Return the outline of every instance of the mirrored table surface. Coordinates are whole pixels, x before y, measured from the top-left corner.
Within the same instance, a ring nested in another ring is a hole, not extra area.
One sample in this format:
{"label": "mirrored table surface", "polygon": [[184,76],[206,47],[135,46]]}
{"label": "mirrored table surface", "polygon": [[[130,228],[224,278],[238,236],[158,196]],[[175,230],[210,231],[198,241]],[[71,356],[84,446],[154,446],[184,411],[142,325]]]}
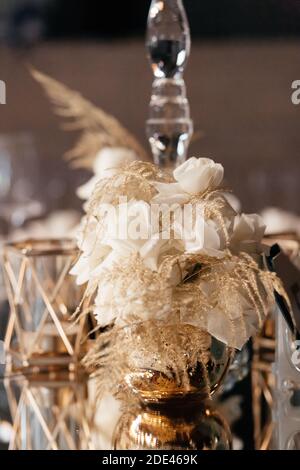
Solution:
{"label": "mirrored table surface", "polygon": [[104,396],[101,400],[97,399],[97,387],[94,379],[89,377],[82,371],[55,370],[47,373],[32,372],[28,373],[20,372],[1,377],[0,384],[0,449],[23,450],[111,450],[162,449],[166,450],[179,449],[229,449],[232,445],[231,432],[222,409],[222,405],[217,406],[210,401],[205,403],[193,402],[181,402],[179,407],[175,402],[169,406],[156,406],[146,407],[134,400],[121,400],[109,395]]}

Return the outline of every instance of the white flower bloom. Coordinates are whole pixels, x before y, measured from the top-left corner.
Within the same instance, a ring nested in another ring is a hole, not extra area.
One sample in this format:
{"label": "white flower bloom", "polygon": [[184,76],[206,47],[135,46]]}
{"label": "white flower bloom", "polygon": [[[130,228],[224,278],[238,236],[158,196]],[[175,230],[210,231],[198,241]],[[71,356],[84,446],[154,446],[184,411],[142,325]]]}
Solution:
{"label": "white flower bloom", "polygon": [[[238,286],[232,286],[229,291],[224,289],[220,291],[220,286],[215,280],[213,275],[209,281],[203,280],[200,285],[202,290],[208,298],[213,298],[217,299],[214,307],[208,311],[206,319],[207,323],[207,331],[213,336],[224,343],[234,348],[241,349],[247,340],[257,331],[259,322],[258,314],[254,306],[251,302],[246,289],[242,285]],[[225,272],[232,273],[236,268],[235,263],[230,260],[221,265],[211,268],[214,274],[217,280],[220,274]]]}
{"label": "white flower bloom", "polygon": [[152,216],[150,204],[143,201],[131,201],[117,206],[116,219],[110,218],[107,222],[106,229],[103,235],[102,242],[113,250],[114,259],[127,258],[130,254],[137,253],[143,258],[146,266],[153,270],[157,270],[160,256],[172,246],[177,245],[175,240],[169,240],[167,234],[154,232],[155,228],[152,223]]}
{"label": "white flower bloom", "polygon": [[132,151],[126,148],[118,147],[105,147],[99,151],[95,158],[93,166],[94,176],[85,184],[78,188],[77,195],[82,199],[87,200],[91,195],[94,189],[96,184],[99,180],[104,178],[108,178],[114,175],[123,164],[129,163],[137,159],[136,154]]}
{"label": "white flower bloom", "polygon": [[223,305],[218,306],[209,312],[207,319],[207,330],[209,333],[220,341],[237,349],[241,350],[245,343],[253,334],[257,332],[258,325],[257,313],[253,307],[242,295],[236,291],[233,291],[231,300],[232,306],[230,313],[232,317],[225,311]]}
{"label": "white flower bloom", "polygon": [[97,176],[93,176],[89,181],[77,188],[77,189],[76,193],[79,198],[84,200],[88,200],[92,194],[95,187],[100,178]]}
{"label": "white flower bloom", "polygon": [[188,237],[184,240],[185,244],[185,251],[188,253],[200,254],[200,253],[218,257],[222,255],[223,245],[223,241],[221,237],[218,232],[218,228],[214,222],[209,220],[210,221],[203,221],[203,227],[197,227],[196,225],[192,234],[192,238]]}
{"label": "white flower bloom", "polygon": [[181,186],[177,183],[166,183],[154,182],[153,185],[159,193],[153,197],[152,201],[158,204],[162,204],[166,203],[170,205],[175,204],[180,204],[182,205],[188,202],[190,198],[190,194],[182,190]]}
{"label": "white flower bloom", "polygon": [[[155,203],[174,205],[172,204],[179,204],[183,206],[191,199],[191,195],[200,194],[209,189],[215,189],[221,184],[224,173],[223,165],[217,164],[212,160],[207,158],[196,158],[194,157],[189,159],[184,163],[174,170],[173,175],[177,183],[153,183],[158,192],[151,201]],[[204,216],[201,218],[197,217],[190,228],[184,230],[181,236],[186,252],[191,253],[205,253],[214,256],[221,256],[220,251],[225,249],[225,242],[220,223],[214,220],[207,220]],[[224,222],[227,229],[230,230],[235,212],[228,203],[228,207],[224,207]],[[200,203],[194,204],[196,213]]]}
{"label": "white flower bloom", "polygon": [[[221,189],[213,193],[223,182],[224,168],[209,158],[191,158],[173,171],[174,183],[161,183],[170,180],[161,178],[159,173],[146,171],[143,167],[133,191],[131,182],[123,184],[128,175],[119,170],[126,161],[134,161],[135,155],[127,149],[102,149],[96,158],[94,168],[95,176],[79,191],[86,199],[94,189],[95,184],[100,180],[97,190],[87,205],[88,216],[84,220],[78,240],[81,256],[71,272],[76,275],[78,284],[89,283],[90,292],[96,292],[94,312],[98,322],[102,327],[113,323],[121,327],[133,321],[161,320],[167,322],[176,320],[206,329],[212,335],[232,347],[241,348],[245,342],[256,330],[267,309],[256,305],[243,282],[239,282],[240,274],[235,263],[242,259],[241,252],[248,252],[255,260],[262,251],[261,242],[265,229],[262,219],[257,215],[236,215],[237,201]],[[219,263],[213,261],[202,278],[196,279],[200,290],[183,288],[182,280],[198,266],[202,264],[202,255],[219,258]],[[108,178],[118,174],[111,182],[114,189],[114,197],[110,200],[110,192],[106,188],[107,179],[103,181],[105,187],[101,187],[101,178]],[[265,289],[258,276],[257,280],[262,299],[267,301]],[[202,295],[204,300],[202,311],[198,311]],[[149,201],[154,193],[153,185],[158,193]],[[252,280],[251,262],[249,269]]]}
{"label": "white flower bloom", "polygon": [[110,247],[106,246],[102,243],[101,230],[101,226],[94,217],[83,219],[78,236],[78,245],[82,253],[79,259],[70,272],[72,275],[77,276],[77,284],[80,285],[93,281],[93,274],[99,265],[103,262],[110,252]]}
{"label": "white flower bloom", "polygon": [[153,183],[158,192],[153,201],[160,203],[166,202],[170,204],[175,203],[183,204],[189,200],[191,195],[201,194],[208,189],[215,189],[220,185],[223,179],[224,171],[223,166],[214,162],[212,159],[206,158],[198,158],[192,157],[174,170],[173,175],[177,183]]}
{"label": "white flower bloom", "polygon": [[261,252],[261,241],[265,231],[266,226],[265,225],[262,218],[256,214],[239,214],[234,218],[233,233],[230,242],[230,248],[233,253],[237,253],[243,251],[249,253],[256,253]]}
{"label": "white flower bloom", "polygon": [[[186,253],[200,254],[200,253],[212,256],[220,256],[220,250],[223,250],[225,246],[223,237],[221,235],[219,225],[213,220],[207,220],[204,216],[204,207],[199,203],[196,205],[185,206],[181,208],[181,217],[178,213],[173,225],[175,237],[182,242],[183,248]],[[186,210],[189,206],[190,210]]]}
{"label": "white flower bloom", "polygon": [[241,206],[242,208],[241,201],[232,193],[228,192],[224,192],[223,195],[226,200],[230,206],[236,213],[240,213],[241,211]]}
{"label": "white flower bloom", "polygon": [[184,191],[190,194],[198,194],[210,188],[211,189],[217,188],[222,182],[224,174],[224,169],[222,165],[214,162],[212,159],[206,158],[198,158],[192,157],[174,170],[173,174],[175,179]]}
{"label": "white flower bloom", "polygon": [[160,257],[170,250],[176,250],[180,249],[180,245],[178,241],[173,239],[169,239],[168,233],[157,233],[153,232],[153,227],[151,223],[151,205],[143,201],[132,201],[116,206],[110,206],[113,211],[108,211],[97,220],[94,216],[85,220],[79,234],[78,245],[82,252],[81,256],[71,271],[71,274],[76,275],[78,284],[82,284],[99,279],[104,269],[109,269],[121,259],[125,259],[132,254],[139,254],[144,261],[145,266],[155,271],[158,270]]}
{"label": "white flower bloom", "polygon": [[[127,283],[127,277],[122,273],[114,278],[113,283],[110,277],[107,281],[105,274],[99,279],[98,290],[95,300],[95,308],[94,312],[98,325],[105,326],[113,322],[117,325],[122,326],[128,324],[128,318],[133,317],[139,321],[145,321],[153,319],[162,320],[170,311],[172,300],[172,288],[166,283],[162,284],[156,279],[150,284],[144,281],[143,272],[137,272],[134,276],[128,275],[131,281]],[[129,259],[128,257],[124,262],[123,266],[125,266]],[[159,300],[163,300],[159,307]]]}

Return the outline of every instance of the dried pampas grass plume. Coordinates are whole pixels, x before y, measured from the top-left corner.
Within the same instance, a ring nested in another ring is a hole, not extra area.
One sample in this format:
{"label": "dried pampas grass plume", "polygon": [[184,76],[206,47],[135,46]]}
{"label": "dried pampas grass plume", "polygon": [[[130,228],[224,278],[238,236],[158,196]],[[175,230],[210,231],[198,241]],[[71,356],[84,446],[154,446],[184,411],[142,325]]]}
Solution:
{"label": "dried pampas grass plume", "polygon": [[[157,371],[161,379],[160,388],[170,387],[169,392],[173,391],[179,387],[183,392],[193,391],[193,375],[200,364],[204,382],[202,387],[208,391],[210,382],[206,368],[210,361],[211,336],[204,330],[185,324],[185,325],[174,323],[169,325],[159,321],[149,320],[144,322],[134,323],[122,328],[114,326],[101,333],[97,338],[94,344],[85,357],[83,363],[87,370],[90,371],[95,382],[99,399],[107,393],[119,394],[125,392],[127,378],[133,374],[138,379],[138,373],[146,369],[151,373]],[[141,381],[142,387],[155,387],[151,380],[147,383],[144,377]]]}
{"label": "dried pampas grass plume", "polygon": [[157,192],[153,184],[154,181],[165,182],[171,182],[171,177],[164,173],[160,169],[150,162],[134,161],[120,168],[118,172],[116,169],[116,174],[109,178],[103,178],[97,183],[91,197],[87,203],[85,209],[88,215],[90,216],[97,212],[97,208],[103,204],[108,203],[116,205],[120,204],[120,197],[125,196],[129,200],[142,200],[150,203],[153,197]]}
{"label": "dried pampas grass plume", "polygon": [[33,77],[42,87],[54,105],[54,109],[57,115],[69,121],[63,125],[63,129],[81,131],[81,134],[74,147],[65,154],[65,158],[70,161],[72,166],[76,168],[91,168],[96,155],[103,147],[122,147],[127,148],[135,152],[139,159],[150,160],[145,150],[131,133],[121,125],[117,119],[97,107],[87,100],[79,93],[72,90],[60,82],[33,68],[29,69]]}

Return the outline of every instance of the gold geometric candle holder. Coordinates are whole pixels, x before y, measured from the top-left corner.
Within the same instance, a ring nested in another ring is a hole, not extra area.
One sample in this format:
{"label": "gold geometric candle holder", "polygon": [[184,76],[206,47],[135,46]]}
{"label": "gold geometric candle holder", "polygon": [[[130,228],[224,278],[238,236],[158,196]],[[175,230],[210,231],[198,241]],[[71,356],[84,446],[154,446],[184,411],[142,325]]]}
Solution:
{"label": "gold geometric candle holder", "polygon": [[[55,365],[60,366],[67,366],[78,362],[84,353],[83,341],[88,331],[87,324],[88,316],[82,315],[79,321],[75,324],[70,318],[80,304],[83,292],[76,284],[74,277],[69,274],[71,267],[77,256],[76,244],[71,240],[64,239],[60,240],[28,240],[24,242],[7,244],[4,248],[3,259],[5,281],[10,309],[10,315],[5,338],[5,347],[8,360],[7,369],[15,369],[36,366],[43,368]],[[85,308],[84,303],[81,308]]]}
{"label": "gold geometric candle holder", "polygon": [[272,415],[274,404],[274,394],[275,378],[272,370],[272,366],[275,360],[275,326],[274,317],[271,313],[267,318],[261,331],[257,336],[253,338],[253,355],[251,369],[252,397],[252,403],[254,430],[254,442],[256,450],[267,450],[270,448],[273,434],[273,422]]}

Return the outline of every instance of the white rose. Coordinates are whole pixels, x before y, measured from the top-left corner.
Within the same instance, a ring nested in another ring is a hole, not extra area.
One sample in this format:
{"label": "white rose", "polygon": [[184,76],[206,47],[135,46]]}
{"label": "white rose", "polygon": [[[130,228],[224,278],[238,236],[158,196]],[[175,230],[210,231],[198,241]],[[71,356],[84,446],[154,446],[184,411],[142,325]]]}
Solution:
{"label": "white rose", "polygon": [[244,345],[251,336],[257,332],[259,326],[258,321],[257,314],[254,308],[241,294],[234,290],[231,293],[231,305],[229,311],[225,313],[223,305],[217,306],[208,313],[207,320],[207,330],[209,333],[220,341],[236,349],[241,350]]}
{"label": "white rose", "polygon": [[[225,240],[222,236],[220,226],[213,220],[205,219],[204,214],[204,208],[199,202],[197,205],[180,207],[181,213],[177,212],[174,216],[174,224],[173,222],[174,235],[177,240],[181,240],[186,253],[200,254],[200,253],[212,256],[218,256],[221,254],[220,250],[224,250],[225,246]],[[186,208],[190,210],[185,211]]]}
{"label": "white rose", "polygon": [[257,253],[261,251],[260,246],[266,227],[262,219],[259,215],[255,214],[240,214],[235,217],[233,227],[233,233],[230,242],[230,248],[232,252],[237,253],[241,251],[249,253]]}
{"label": "white rose", "polygon": [[218,187],[222,182],[224,174],[224,169],[222,165],[214,162],[212,159],[206,158],[198,158],[192,157],[174,170],[173,174],[175,179],[184,191],[190,194],[198,194],[207,190],[208,188],[213,189]]}
{"label": "white rose", "polygon": [[82,253],[79,259],[70,272],[77,277],[77,282],[79,285],[99,279],[103,270],[109,269],[121,260],[126,258],[133,254],[139,254],[143,259],[145,266],[154,271],[158,270],[159,266],[159,261],[162,255],[172,250],[177,250],[182,247],[177,240],[170,239],[168,232],[154,233],[152,224],[151,205],[143,201],[131,201],[128,203],[123,203],[116,206],[108,206],[111,209],[100,215],[100,206],[98,209],[98,218],[92,217],[85,219],[80,231],[78,239],[78,245]]}
{"label": "white rose", "polygon": [[215,189],[220,185],[223,179],[224,171],[223,166],[214,162],[213,160],[206,158],[198,158],[192,157],[174,170],[173,175],[177,183],[154,183],[154,187],[157,189],[158,193],[152,200],[159,203],[167,203],[171,204],[176,203],[183,204],[189,200],[191,195],[202,193],[208,189]]}
{"label": "white rose", "polygon": [[[172,289],[167,282],[162,282],[160,278],[154,276],[151,284],[143,278],[147,277],[147,268],[126,274],[126,269],[133,269],[129,258],[122,260],[121,268],[117,264],[114,269],[113,281],[109,274],[109,271],[103,272],[98,284],[98,291],[95,300],[94,314],[99,325],[104,326],[114,322],[119,326],[123,326],[128,322],[128,318],[133,317],[137,320],[142,321],[146,321],[152,319],[163,319],[170,310],[172,303]],[[163,302],[159,301],[163,298]]]}
{"label": "white rose", "polygon": [[195,226],[194,231],[188,236],[184,240],[186,253],[202,254],[206,254],[210,256],[220,257],[224,248],[224,243],[218,232],[218,228],[213,221],[209,220],[210,221],[203,221],[203,226],[199,227]]}
{"label": "white rose", "polygon": [[[207,311],[207,331],[214,337],[233,348],[241,349],[247,340],[258,330],[260,321],[256,310],[249,298],[247,290],[242,285],[232,285],[229,290],[220,290],[220,285],[214,281],[225,271],[232,273],[236,270],[235,262],[229,261],[219,266],[211,267],[211,276],[210,280],[203,279],[200,284],[200,288],[207,297],[215,299],[213,308]],[[197,327],[197,318],[193,322]]]}
{"label": "white rose", "polygon": [[101,179],[110,177],[114,175],[123,164],[129,163],[137,159],[137,157],[135,153],[129,149],[120,147],[105,147],[99,151],[95,158],[94,162],[93,167],[94,176],[85,184],[78,188],[77,195],[82,199],[86,200],[90,198],[97,182]]}
{"label": "white rose", "polygon": [[131,201],[127,203],[120,204],[115,208],[115,216],[106,219],[106,227],[103,234],[102,241],[106,246],[110,246],[113,252],[112,256],[114,260],[127,257],[134,253],[138,253],[143,259],[146,266],[153,270],[157,270],[160,256],[178,243],[174,240],[170,240],[167,233],[155,233],[155,228],[153,225],[151,207],[149,203],[142,201]]}
{"label": "white rose", "polygon": [[233,210],[234,212],[239,213],[240,213],[242,208],[241,201],[232,193],[228,192],[224,192],[223,195],[229,205]]}
{"label": "white rose", "polygon": [[94,217],[84,218],[77,235],[77,242],[78,246],[82,252],[78,260],[69,273],[77,277],[77,284],[80,285],[93,281],[93,273],[103,262],[107,257],[112,249],[108,246],[105,246],[102,242],[102,235],[101,237],[102,228],[98,221]]}

